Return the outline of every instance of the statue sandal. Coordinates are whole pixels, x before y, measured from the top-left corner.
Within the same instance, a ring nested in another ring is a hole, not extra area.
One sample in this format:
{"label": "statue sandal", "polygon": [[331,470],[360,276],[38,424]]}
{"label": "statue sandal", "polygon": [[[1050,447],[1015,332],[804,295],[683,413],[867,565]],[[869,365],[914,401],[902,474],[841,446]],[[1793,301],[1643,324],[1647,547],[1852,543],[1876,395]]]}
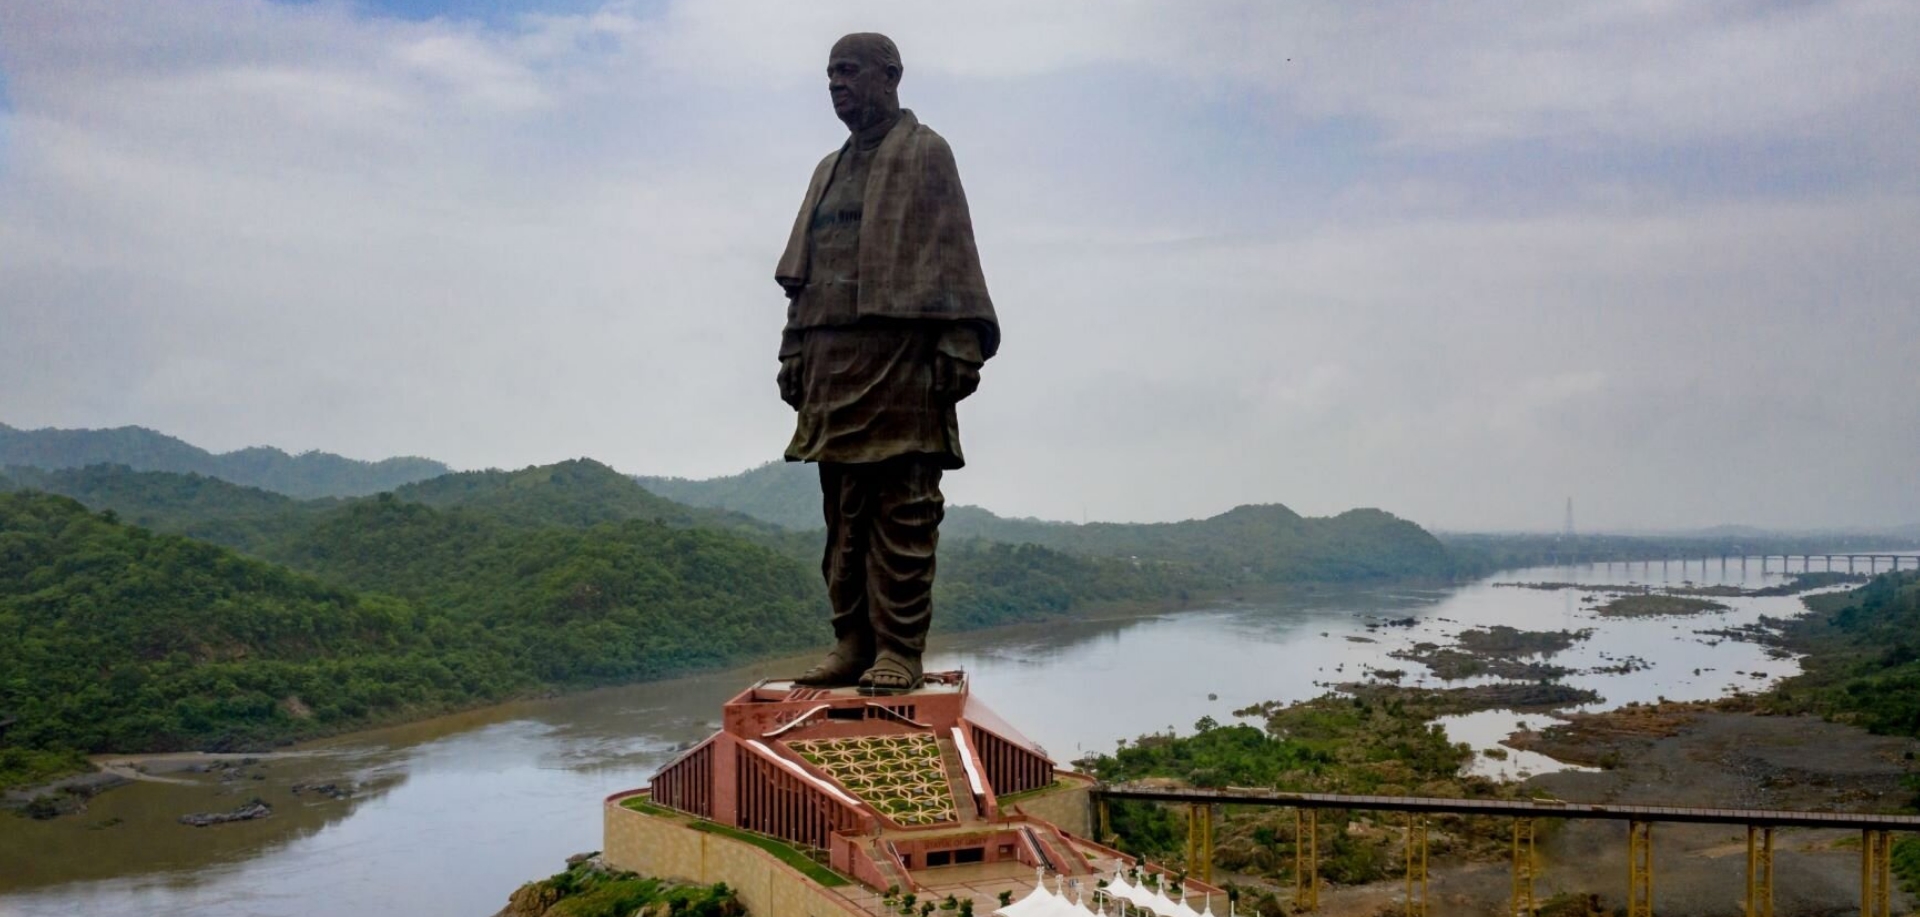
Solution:
{"label": "statue sandal", "polygon": [[922,681],[921,667],[918,660],[909,660],[897,654],[882,651],[871,667],[859,677],[860,693],[875,696],[887,696],[907,693],[919,687]]}
{"label": "statue sandal", "polygon": [[863,681],[863,671],[867,664],[858,648],[849,641],[843,641],[820,662],[801,675],[793,679],[793,684],[811,687],[846,687]]}

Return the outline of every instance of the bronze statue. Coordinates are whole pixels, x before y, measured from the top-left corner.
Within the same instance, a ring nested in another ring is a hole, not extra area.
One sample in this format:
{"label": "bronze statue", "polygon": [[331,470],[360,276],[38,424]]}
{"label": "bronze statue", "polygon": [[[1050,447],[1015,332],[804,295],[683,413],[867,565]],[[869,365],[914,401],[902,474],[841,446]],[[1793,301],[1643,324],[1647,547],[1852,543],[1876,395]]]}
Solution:
{"label": "bronze statue", "polygon": [[897,89],[903,70],[895,43],[878,33],[857,33],[840,38],[831,51],[826,75],[834,109],[851,136],[817,166],[775,275],[789,299],[777,377],[782,398],[797,411],[796,429],[784,457],[819,464],[827,536],[822,568],[832,608],[836,648],[796,682],[816,686],[858,686],[869,693],[894,694],[918,687],[931,607],[938,528],[945,511],[939,485],[943,470],[963,467],[955,405],[978,387],[980,366],[998,349],[999,331],[974,244],[969,214],[950,147],[898,103]]}

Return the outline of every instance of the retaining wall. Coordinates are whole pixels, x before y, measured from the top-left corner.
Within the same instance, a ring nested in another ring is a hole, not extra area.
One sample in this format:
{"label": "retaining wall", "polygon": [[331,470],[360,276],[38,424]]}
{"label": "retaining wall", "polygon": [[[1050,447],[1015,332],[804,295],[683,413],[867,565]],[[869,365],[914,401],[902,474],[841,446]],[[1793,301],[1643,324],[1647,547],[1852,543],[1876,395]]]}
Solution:
{"label": "retaining wall", "polygon": [[644,875],[708,884],[724,881],[753,914],[816,917],[865,917],[865,913],[831,890],[823,888],[761,848],[731,838],[694,829],[672,819],[656,817],[622,807],[619,802],[636,794],[624,794],[608,798],[604,806],[604,858],[613,866]]}

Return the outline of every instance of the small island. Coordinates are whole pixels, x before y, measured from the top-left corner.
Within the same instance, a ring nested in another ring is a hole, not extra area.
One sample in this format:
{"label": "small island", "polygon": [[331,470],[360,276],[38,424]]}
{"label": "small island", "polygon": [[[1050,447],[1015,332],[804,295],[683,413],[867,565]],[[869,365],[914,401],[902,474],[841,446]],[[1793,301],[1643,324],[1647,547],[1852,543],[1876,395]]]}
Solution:
{"label": "small island", "polygon": [[1595,608],[1599,615],[1613,617],[1642,617],[1696,614],[1731,610],[1731,606],[1707,599],[1657,594],[1621,595]]}

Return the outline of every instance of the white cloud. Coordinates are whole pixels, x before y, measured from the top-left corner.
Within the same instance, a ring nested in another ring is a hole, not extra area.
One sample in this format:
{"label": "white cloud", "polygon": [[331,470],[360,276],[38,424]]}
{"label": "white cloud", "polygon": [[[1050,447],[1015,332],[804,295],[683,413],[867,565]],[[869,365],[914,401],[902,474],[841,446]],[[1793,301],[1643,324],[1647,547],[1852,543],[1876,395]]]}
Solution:
{"label": "white cloud", "polygon": [[902,93],[956,143],[1008,342],[963,415],[972,467],[951,478],[953,496],[1017,514],[1172,519],[1273,499],[1316,513],[1374,504],[1438,525],[1552,525],[1568,492],[1589,525],[1886,522],[1920,517],[1920,501],[1896,495],[1920,449],[1915,370],[1903,344],[1920,331],[1920,186],[1915,180],[1913,57],[1897,47],[1920,15],[1909,3],[1842,2],[1772,8],[1701,3],[1316,5],[683,3],[523,17],[509,25],[367,18],[346,4],[181,1],[0,6],[0,63],[11,101],[0,136],[0,420],[15,425],[148,424],[218,449],[262,442],[364,455],[422,452],[465,466],[526,464],[588,453],[635,472],[718,475],[777,455],[789,421],[770,384],[782,304],[768,276],[811,164],[840,138],[819,85],[824,50],[840,32],[876,27],[900,41],[910,75]]}

